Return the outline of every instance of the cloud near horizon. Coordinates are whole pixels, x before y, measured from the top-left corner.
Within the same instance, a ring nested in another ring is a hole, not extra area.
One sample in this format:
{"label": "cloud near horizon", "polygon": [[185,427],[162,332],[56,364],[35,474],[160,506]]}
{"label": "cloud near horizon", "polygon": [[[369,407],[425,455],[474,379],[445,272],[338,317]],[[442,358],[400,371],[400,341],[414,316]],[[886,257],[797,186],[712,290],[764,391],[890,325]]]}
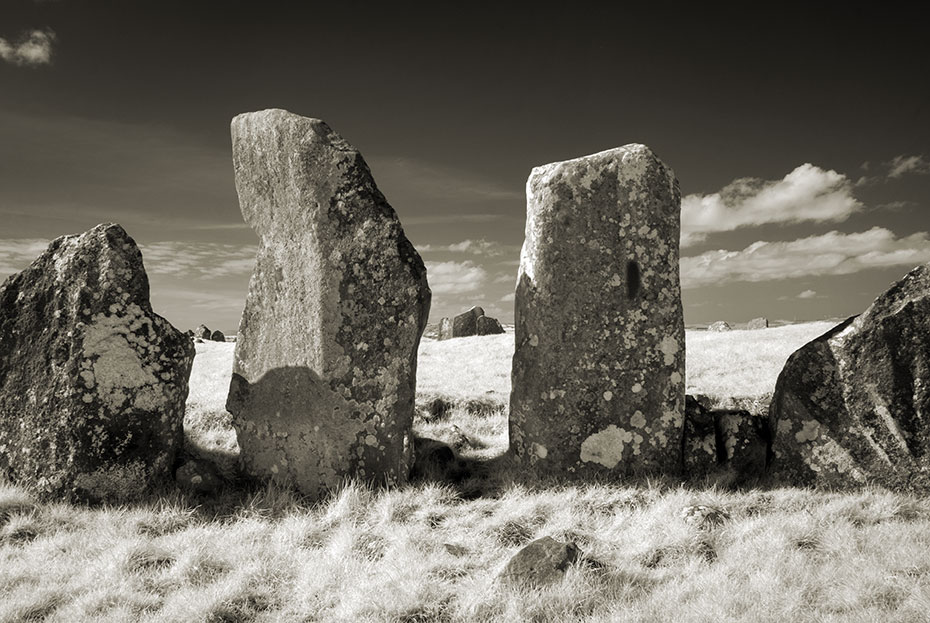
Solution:
{"label": "cloud near horizon", "polygon": [[469,260],[461,262],[452,261],[440,262],[425,262],[430,288],[434,294],[459,294],[470,293],[478,291],[483,287],[488,275],[487,271],[482,267]]}
{"label": "cloud near horizon", "polygon": [[687,195],[682,199],[681,218],[681,246],[685,247],[704,241],[710,233],[732,231],[740,228],[771,224],[789,224],[807,222],[841,222],[865,206],[852,195],[854,183],[843,174],[806,163],[796,168],[780,180],[770,181],[757,178],[738,178],[716,193]]}
{"label": "cloud near horizon", "polygon": [[54,32],[50,29],[35,29],[21,36],[19,40],[12,42],[0,36],[0,58],[5,61],[18,66],[35,66],[51,64],[52,55],[52,44],[56,37]]}
{"label": "cloud near horizon", "polygon": [[714,250],[680,260],[682,288],[694,288],[740,281],[755,282],[819,276],[852,274],[867,269],[897,266],[913,266],[930,261],[930,236],[925,232],[919,232],[899,239],[889,229],[874,227],[866,232],[847,234],[835,231],[788,242],[756,242],[740,251]]}
{"label": "cloud near horizon", "polygon": [[895,157],[885,165],[889,167],[888,177],[895,179],[902,177],[907,174],[912,174],[923,175],[930,174],[930,162],[921,155],[908,156],[900,155]]}

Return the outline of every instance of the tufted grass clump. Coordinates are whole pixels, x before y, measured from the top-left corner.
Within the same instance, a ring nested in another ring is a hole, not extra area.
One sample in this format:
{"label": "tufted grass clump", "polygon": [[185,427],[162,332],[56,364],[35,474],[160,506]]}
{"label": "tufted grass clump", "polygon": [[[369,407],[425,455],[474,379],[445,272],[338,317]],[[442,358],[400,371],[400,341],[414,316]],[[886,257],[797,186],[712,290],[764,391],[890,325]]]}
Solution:
{"label": "tufted grass clump", "polygon": [[[425,478],[394,490],[376,490],[351,481],[315,504],[282,487],[234,484],[211,497],[185,493],[169,485],[155,496],[128,506],[86,506],[38,502],[20,488],[0,483],[0,621],[406,621],[410,622],[523,621],[921,621],[930,609],[930,499],[873,489],[844,494],[802,489],[734,490],[688,487],[670,479],[580,485],[514,482],[508,467],[506,410],[470,410],[467,403],[505,392],[498,370],[510,368],[507,335],[427,343],[421,352],[419,405],[427,405],[441,395],[449,403],[440,418],[423,409],[414,422],[418,434],[455,445],[457,457],[474,471],[465,484]],[[223,414],[234,344],[198,343],[186,423],[189,451],[235,459],[235,436]],[[545,587],[503,585],[496,578],[510,557],[526,543],[545,536],[576,543],[584,555],[557,584]],[[708,378],[706,387],[746,387],[740,366],[721,365],[692,373],[691,366],[751,355],[733,346],[740,332],[689,337],[689,384]],[[751,346],[768,358],[754,387],[764,389],[778,374],[773,353],[795,348],[820,332],[820,328],[754,331],[751,339],[794,340],[794,345]],[[472,363],[442,361],[452,355]]]}

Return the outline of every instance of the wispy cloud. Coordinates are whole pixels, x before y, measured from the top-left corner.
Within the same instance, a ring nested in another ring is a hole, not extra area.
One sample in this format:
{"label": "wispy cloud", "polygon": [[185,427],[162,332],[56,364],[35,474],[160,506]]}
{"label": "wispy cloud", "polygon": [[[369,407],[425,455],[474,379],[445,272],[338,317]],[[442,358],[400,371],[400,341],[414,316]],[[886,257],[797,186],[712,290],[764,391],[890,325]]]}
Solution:
{"label": "wispy cloud", "polygon": [[24,34],[19,39],[12,42],[4,38],[0,38],[0,59],[18,66],[36,66],[50,64],[52,59],[52,44],[55,39],[55,33],[49,29],[40,30],[36,29]]}
{"label": "wispy cloud", "polygon": [[930,174],[930,162],[922,155],[914,155],[908,156],[902,155],[898,155],[885,165],[889,167],[888,177],[896,179],[908,174],[912,174],[923,175]]}
{"label": "wispy cloud", "polygon": [[399,157],[389,158],[372,157],[370,161],[371,169],[379,185],[392,185],[399,179],[407,188],[416,190],[419,195],[441,200],[511,200],[524,201],[524,191],[523,187],[509,188],[495,181],[469,171],[425,162],[416,159]]}
{"label": "wispy cloud", "polygon": [[476,292],[483,288],[488,275],[485,269],[469,260],[461,262],[452,261],[442,262],[425,262],[430,288],[434,294],[458,294]]}
{"label": "wispy cloud", "polygon": [[498,242],[481,239],[475,240],[467,239],[461,242],[445,245],[436,245],[428,244],[419,246],[418,251],[422,253],[436,253],[440,252],[451,253],[458,253],[482,256],[495,257],[510,253],[519,253],[519,247],[515,245],[505,245]]}
{"label": "wispy cloud", "polygon": [[716,250],[681,259],[681,278],[683,288],[692,288],[738,281],[756,282],[814,276],[852,274],[866,269],[899,266],[913,266],[930,261],[930,238],[926,232],[920,232],[898,239],[894,233],[885,228],[875,227],[865,232],[846,234],[835,231],[788,242],[756,242],[740,251]]}
{"label": "wispy cloud", "polygon": [[840,222],[864,207],[852,194],[854,184],[844,175],[831,170],[825,170],[811,164],[803,164],[789,173],[781,180],[769,181],[756,178],[744,178],[736,179],[718,192],[706,195],[698,194],[687,195],[682,201],[682,247],[705,240],[709,233],[728,231],[751,226],[808,222]]}
{"label": "wispy cloud", "polygon": [[511,302],[515,300],[515,293],[511,292],[503,296],[500,300],[502,302]]}
{"label": "wispy cloud", "polygon": [[448,225],[462,223],[488,223],[505,219],[506,215],[485,213],[483,214],[437,214],[418,216],[406,216],[403,220],[404,225]]}
{"label": "wispy cloud", "polygon": [[796,298],[801,299],[811,299],[817,297],[817,292],[813,290],[808,289],[803,291],[798,294]]}
{"label": "wispy cloud", "polygon": [[[146,272],[152,275],[164,275],[192,279],[211,278],[251,274],[257,249],[256,245],[242,245],[196,242],[163,241],[140,245]],[[25,268],[47,248],[50,241],[39,239],[0,239],[0,278],[4,278]]]}

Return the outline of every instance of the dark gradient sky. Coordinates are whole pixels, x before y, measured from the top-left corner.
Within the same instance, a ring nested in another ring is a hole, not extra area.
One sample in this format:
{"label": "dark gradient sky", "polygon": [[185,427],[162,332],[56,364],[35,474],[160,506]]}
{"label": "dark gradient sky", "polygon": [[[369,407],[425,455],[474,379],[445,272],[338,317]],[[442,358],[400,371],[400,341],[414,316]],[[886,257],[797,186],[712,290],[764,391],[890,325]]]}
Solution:
{"label": "dark gradient sky", "polygon": [[682,265],[686,323],[744,322],[755,315],[794,321],[857,314],[892,281],[918,263],[929,261],[930,86],[925,24],[916,9],[874,10],[847,3],[821,7],[735,5],[722,8],[631,7],[462,5],[400,8],[347,2],[295,9],[293,2],[186,1],[4,0],[0,6],[0,37],[13,46],[32,30],[54,31],[50,62],[32,65],[0,60],[0,278],[27,265],[49,239],[106,221],[121,222],[143,247],[155,309],[182,329],[201,323],[233,332],[243,305],[256,238],[241,220],[233,184],[228,125],[238,112],[276,107],[323,119],[361,150],[428,266],[434,297],[432,321],[476,303],[508,322],[525,216],[524,184],[532,167],[638,141],[648,145],[677,172],[688,213]]}

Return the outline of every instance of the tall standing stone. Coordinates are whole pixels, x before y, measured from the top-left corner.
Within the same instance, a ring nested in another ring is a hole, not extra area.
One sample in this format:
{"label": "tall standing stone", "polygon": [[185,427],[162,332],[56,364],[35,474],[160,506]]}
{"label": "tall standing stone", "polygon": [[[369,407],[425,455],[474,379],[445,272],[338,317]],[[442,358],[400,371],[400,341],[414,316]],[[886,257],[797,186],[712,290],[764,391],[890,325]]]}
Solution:
{"label": "tall standing stone", "polygon": [[8,278],[0,288],[0,473],[44,497],[120,501],[142,494],[158,483],[170,481],[174,458],[183,445],[183,420],[194,347],[190,339],[152,311],[149,299],[149,285],[138,247],[119,225],[103,224],[81,235],[59,237],[24,271]]}
{"label": "tall standing stone", "polygon": [[833,487],[879,483],[894,487],[930,487],[930,263],[915,268],[876,299],[863,314],[849,319],[792,353],[779,376],[770,409],[770,426],[775,432],[771,470],[778,481],[792,485],[818,484]]}
{"label": "tall standing stone", "polygon": [[243,216],[261,240],[236,343],[233,375],[227,402],[237,432],[243,466],[252,476],[289,481],[306,494],[316,498],[348,477],[388,484],[405,483],[412,460],[411,428],[414,409],[416,358],[419,341],[427,320],[430,298],[423,261],[406,238],[397,216],[376,186],[362,155],[323,122],[276,109],[238,115],[231,125],[236,184]]}
{"label": "tall standing stone", "polygon": [[680,195],[675,175],[646,146],[633,144],[589,156],[534,168],[527,183],[527,222],[515,300],[515,353],[513,359],[510,422],[510,443],[519,464],[537,474],[588,476],[680,471],[684,400],[684,330],[679,281],[679,241]]}

